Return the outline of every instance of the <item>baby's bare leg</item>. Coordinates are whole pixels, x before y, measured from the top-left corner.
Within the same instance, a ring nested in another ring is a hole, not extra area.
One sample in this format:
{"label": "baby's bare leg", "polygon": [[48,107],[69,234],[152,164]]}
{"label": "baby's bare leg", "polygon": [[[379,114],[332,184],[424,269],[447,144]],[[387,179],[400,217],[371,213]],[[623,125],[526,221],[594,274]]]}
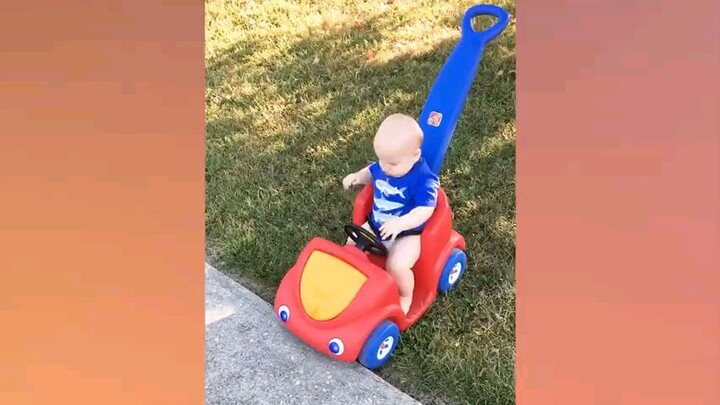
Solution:
{"label": "baby's bare leg", "polygon": [[[369,222],[365,222],[362,226],[363,228],[367,230],[371,233],[374,234],[374,233],[368,223]],[[351,245],[355,246],[356,245],[354,241],[350,238],[348,236],[346,243],[347,245]]]}
{"label": "baby's bare leg", "polygon": [[412,302],[413,293],[415,281],[412,268],[419,258],[421,249],[421,240],[419,235],[409,235],[397,239],[389,250],[389,254],[386,266],[387,270],[396,282],[398,286],[400,295],[400,304],[403,312],[407,314]]}

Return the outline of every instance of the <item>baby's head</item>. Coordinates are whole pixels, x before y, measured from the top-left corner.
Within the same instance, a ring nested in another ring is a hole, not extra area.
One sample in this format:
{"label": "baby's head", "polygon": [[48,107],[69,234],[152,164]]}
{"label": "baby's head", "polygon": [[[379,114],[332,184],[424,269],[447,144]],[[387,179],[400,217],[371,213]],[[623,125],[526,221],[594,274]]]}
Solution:
{"label": "baby's head", "polygon": [[381,124],[375,136],[373,145],[376,154],[378,158],[378,162],[383,172],[390,177],[400,177],[408,173],[413,166],[419,159],[421,155],[421,147],[423,139],[423,134],[421,129],[416,120],[409,116],[402,114],[392,114],[385,119]]}

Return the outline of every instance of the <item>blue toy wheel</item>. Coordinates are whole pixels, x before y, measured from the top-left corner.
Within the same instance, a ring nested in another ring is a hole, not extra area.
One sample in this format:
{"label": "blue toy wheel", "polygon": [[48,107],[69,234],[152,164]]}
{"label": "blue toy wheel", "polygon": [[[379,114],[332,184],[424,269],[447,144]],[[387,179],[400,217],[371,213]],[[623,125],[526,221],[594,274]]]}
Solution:
{"label": "blue toy wheel", "polygon": [[362,365],[371,370],[377,369],[383,366],[388,362],[400,339],[400,332],[398,326],[391,321],[385,320],[368,336],[359,353],[358,360]]}
{"label": "blue toy wheel", "polygon": [[456,248],[451,252],[440,276],[438,286],[438,290],[441,294],[447,292],[456,286],[465,271],[467,263],[467,258],[465,252]]}

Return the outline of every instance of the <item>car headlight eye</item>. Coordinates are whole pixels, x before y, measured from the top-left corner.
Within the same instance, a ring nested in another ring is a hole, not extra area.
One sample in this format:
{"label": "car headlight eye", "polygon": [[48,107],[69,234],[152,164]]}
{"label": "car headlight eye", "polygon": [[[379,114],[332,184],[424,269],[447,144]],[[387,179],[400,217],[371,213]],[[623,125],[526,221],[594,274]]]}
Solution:
{"label": "car headlight eye", "polygon": [[341,355],[344,351],[344,345],[342,341],[338,338],[332,338],[328,344],[328,348],[331,353],[335,355]]}
{"label": "car headlight eye", "polygon": [[285,305],[283,305],[279,307],[278,311],[278,315],[282,322],[288,322],[288,321],[290,317],[290,312],[289,308]]}

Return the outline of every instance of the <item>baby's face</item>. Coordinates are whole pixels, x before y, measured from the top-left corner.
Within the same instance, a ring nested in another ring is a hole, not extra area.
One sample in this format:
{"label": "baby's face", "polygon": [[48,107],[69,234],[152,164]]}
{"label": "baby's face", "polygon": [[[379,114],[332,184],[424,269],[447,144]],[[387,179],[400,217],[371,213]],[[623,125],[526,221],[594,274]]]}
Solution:
{"label": "baby's face", "polygon": [[419,159],[421,154],[422,132],[416,121],[411,117],[398,114],[394,114],[385,119],[381,124],[376,134],[373,144],[375,152],[377,156],[380,167],[385,174],[391,177],[400,177],[408,173]]}
{"label": "baby's face", "polygon": [[375,152],[377,156],[380,167],[385,174],[391,177],[401,177],[409,172],[420,156],[420,150],[409,145],[401,145],[386,144],[376,142],[375,147]]}

